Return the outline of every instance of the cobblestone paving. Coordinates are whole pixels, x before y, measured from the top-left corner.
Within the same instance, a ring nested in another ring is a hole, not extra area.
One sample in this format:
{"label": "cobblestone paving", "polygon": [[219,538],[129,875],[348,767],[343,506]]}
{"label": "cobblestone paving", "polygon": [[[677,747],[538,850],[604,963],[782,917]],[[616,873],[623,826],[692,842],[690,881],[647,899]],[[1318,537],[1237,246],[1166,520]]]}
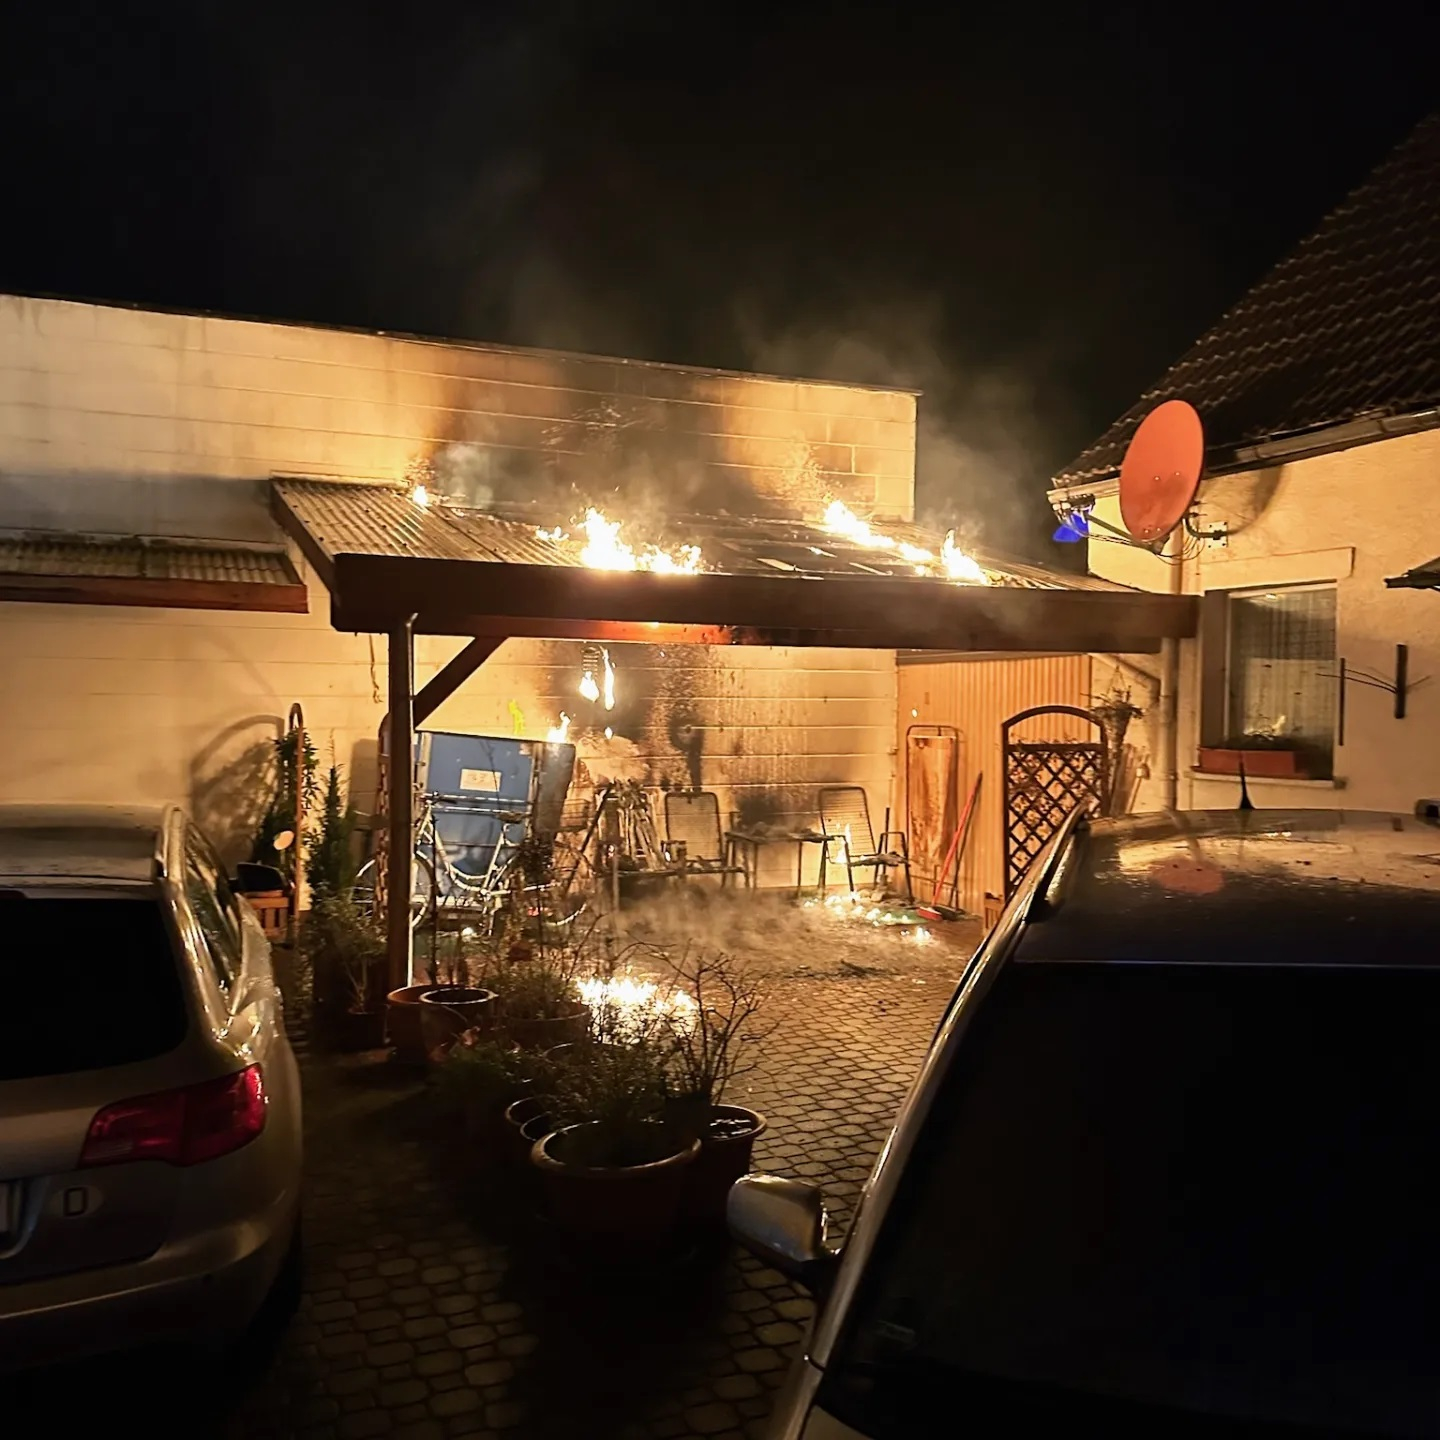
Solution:
{"label": "cobblestone paving", "polygon": [[[438,1130],[435,1109],[424,1089],[377,1064],[307,1059],[306,1283],[300,1310],[273,1348],[226,1373],[193,1373],[167,1386],[171,1433],[235,1437],[390,1436],[429,1440],[450,1436],[671,1440],[695,1436],[750,1440],[762,1434],[771,1402],[812,1310],[810,1302],[775,1272],[730,1248],[662,1257],[652,1268],[568,1255],[535,1217],[523,1170],[501,1183]],[[780,1022],[760,1067],[729,1097],[764,1111],[770,1123],[755,1152],[758,1167],[819,1181],[842,1229],[952,987],[966,948],[907,946],[907,962],[877,974],[776,972],[772,1016]],[[215,1382],[232,1392],[227,1415],[204,1402]],[[154,1415],[154,1385],[127,1371],[127,1386],[140,1386]]]}

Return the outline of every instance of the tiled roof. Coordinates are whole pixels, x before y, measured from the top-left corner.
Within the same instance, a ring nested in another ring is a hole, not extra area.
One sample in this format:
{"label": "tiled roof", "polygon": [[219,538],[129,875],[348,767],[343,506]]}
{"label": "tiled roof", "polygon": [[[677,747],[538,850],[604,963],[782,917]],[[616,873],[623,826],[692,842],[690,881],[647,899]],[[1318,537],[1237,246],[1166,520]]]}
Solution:
{"label": "tiled roof", "polygon": [[1143,416],[1163,399],[1182,398],[1197,406],[1206,427],[1207,465],[1212,470],[1235,466],[1241,448],[1369,417],[1410,415],[1440,403],[1440,117],[1439,112],[1426,119],[1321,226],[1248,293],[1088,449],[1055,477],[1057,484],[1072,485],[1105,480],[1117,472],[1127,444]]}

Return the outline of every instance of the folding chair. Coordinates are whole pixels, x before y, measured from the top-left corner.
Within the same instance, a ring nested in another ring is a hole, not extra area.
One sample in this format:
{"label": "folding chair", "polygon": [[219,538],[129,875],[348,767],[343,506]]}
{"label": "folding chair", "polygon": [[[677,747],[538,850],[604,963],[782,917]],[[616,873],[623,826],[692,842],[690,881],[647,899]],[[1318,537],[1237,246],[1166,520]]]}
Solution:
{"label": "folding chair", "polygon": [[855,869],[872,869],[872,878],[879,878],[883,870],[887,882],[889,869],[898,868],[904,871],[907,902],[914,902],[908,854],[908,842],[904,831],[888,829],[882,832],[877,846],[869,817],[867,792],[860,786],[822,787],[819,792],[819,810],[822,830],[826,838],[821,853],[821,888],[825,886],[825,872],[832,844],[838,842],[842,849],[850,890],[855,890]]}
{"label": "folding chair", "polygon": [[686,873],[720,875],[723,889],[731,875],[745,875],[745,868],[729,859],[722,835],[718,798],[713,791],[667,792],[663,801],[668,841],[683,843],[686,848]]}

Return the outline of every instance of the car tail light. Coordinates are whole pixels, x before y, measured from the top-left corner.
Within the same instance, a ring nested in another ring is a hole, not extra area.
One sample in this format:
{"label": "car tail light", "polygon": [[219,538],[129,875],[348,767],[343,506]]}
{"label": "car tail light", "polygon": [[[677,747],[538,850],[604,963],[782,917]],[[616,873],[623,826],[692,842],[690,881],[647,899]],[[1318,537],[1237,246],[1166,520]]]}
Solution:
{"label": "car tail light", "polygon": [[265,1125],[267,1102],[260,1065],[252,1065],[237,1073],[181,1089],[137,1097],[104,1107],[92,1119],[78,1163],[86,1167],[150,1159],[182,1166],[202,1163],[238,1149],[260,1134]]}

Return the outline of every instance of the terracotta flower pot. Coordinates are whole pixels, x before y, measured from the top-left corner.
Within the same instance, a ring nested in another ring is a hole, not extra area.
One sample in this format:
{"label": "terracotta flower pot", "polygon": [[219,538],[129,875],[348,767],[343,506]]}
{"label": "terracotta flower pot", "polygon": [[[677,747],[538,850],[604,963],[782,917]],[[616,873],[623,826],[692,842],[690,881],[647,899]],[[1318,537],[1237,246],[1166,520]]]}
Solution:
{"label": "terracotta flower pot", "polygon": [[677,1142],[659,1125],[654,1126],[653,1159],[629,1165],[599,1165],[587,1163],[585,1140],[593,1138],[597,1127],[587,1124],[566,1127],[539,1140],[530,1151],[531,1162],[540,1172],[546,1208],[553,1222],[575,1236],[610,1242],[638,1242],[648,1247],[668,1236],[677,1224],[688,1171],[700,1152],[700,1141]]}
{"label": "terracotta flower pot", "polygon": [[403,1064],[422,1065],[427,1062],[421,1027],[420,996],[436,987],[428,983],[403,987],[390,992],[387,996],[387,1037],[394,1050],[395,1059]]}
{"label": "terracotta flower pot", "polygon": [[467,1030],[489,1030],[495,995],[493,991],[463,986],[426,987],[419,1001],[421,1039],[427,1058],[433,1062],[444,1058],[459,1036]]}
{"label": "terracotta flower pot", "polygon": [[709,1123],[701,1138],[699,1155],[687,1174],[683,1202],[683,1214],[688,1221],[709,1226],[724,1226],[727,1196],[734,1182],[750,1170],[755,1142],[768,1126],[763,1115],[744,1107],[722,1104],[710,1107]]}
{"label": "terracotta flower pot", "polygon": [[538,1018],[506,1015],[504,1005],[504,998],[501,994],[497,1006],[499,1027],[521,1049],[550,1050],[560,1045],[583,1042],[587,1038],[591,1011],[587,1006],[577,1004],[570,1012],[554,1018]]}
{"label": "terracotta flower pot", "polygon": [[[550,1097],[531,1094],[513,1102],[504,1111],[505,1131],[504,1146],[506,1158],[519,1165],[524,1162],[536,1140],[541,1138],[551,1130],[549,1112],[553,1102]],[[544,1120],[544,1128],[538,1133],[525,1134],[526,1127],[536,1120]]]}

